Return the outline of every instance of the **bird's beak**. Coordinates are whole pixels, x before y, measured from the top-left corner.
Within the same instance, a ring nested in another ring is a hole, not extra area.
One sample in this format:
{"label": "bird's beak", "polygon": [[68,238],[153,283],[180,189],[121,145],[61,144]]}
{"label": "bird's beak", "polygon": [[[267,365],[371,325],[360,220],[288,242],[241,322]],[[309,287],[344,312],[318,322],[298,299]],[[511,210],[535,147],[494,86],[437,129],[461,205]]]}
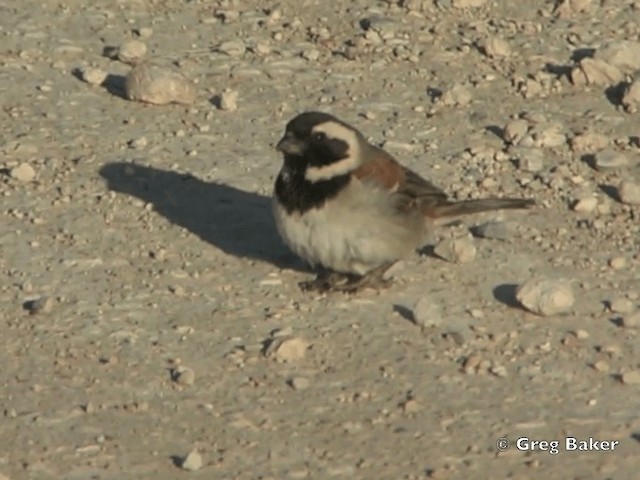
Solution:
{"label": "bird's beak", "polygon": [[302,155],[304,152],[304,146],[303,142],[289,135],[285,135],[278,143],[276,147],[277,150],[285,154],[292,155]]}

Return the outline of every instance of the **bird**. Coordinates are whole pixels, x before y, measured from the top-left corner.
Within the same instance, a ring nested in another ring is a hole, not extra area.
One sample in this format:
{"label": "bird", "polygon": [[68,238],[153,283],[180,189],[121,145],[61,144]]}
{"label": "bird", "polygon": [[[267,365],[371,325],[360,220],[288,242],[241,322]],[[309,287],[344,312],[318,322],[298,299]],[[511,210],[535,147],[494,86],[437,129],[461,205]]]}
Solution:
{"label": "bird", "polygon": [[391,154],[369,142],[359,130],[328,113],[316,111],[306,111],[297,115],[286,124],[285,131],[275,148],[283,155],[283,164],[275,180],[272,208],[278,232],[289,248],[316,270],[317,276],[312,280],[299,283],[302,290],[324,292],[331,291],[354,292],[365,287],[379,288],[390,284],[383,274],[394,264],[424,245],[430,232],[445,219],[451,220],[460,215],[503,209],[525,209],[535,204],[531,198],[488,198],[457,201],[450,199],[444,191],[400,163]]}

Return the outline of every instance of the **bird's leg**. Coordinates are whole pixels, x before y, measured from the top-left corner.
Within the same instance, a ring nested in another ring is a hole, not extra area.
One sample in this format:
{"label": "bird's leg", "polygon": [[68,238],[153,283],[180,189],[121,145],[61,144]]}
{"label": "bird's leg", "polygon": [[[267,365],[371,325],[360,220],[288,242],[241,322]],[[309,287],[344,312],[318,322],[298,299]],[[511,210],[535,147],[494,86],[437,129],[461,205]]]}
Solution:
{"label": "bird's leg", "polygon": [[377,289],[388,287],[391,282],[383,277],[385,273],[394,263],[386,263],[363,275],[336,272],[322,269],[314,280],[300,283],[301,289],[305,291],[317,291],[321,292],[336,291],[348,293],[352,293],[366,287]]}

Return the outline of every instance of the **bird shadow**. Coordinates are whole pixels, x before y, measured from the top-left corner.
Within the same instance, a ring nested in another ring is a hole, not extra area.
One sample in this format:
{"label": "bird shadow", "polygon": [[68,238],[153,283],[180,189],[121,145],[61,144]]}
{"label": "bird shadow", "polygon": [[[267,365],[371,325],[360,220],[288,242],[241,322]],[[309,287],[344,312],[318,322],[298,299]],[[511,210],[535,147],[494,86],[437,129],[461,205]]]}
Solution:
{"label": "bird shadow", "polygon": [[309,271],[283,244],[277,232],[271,211],[271,199],[265,196],[241,190],[225,184],[203,181],[191,175],[123,162],[105,164],[100,170],[100,175],[105,179],[110,190],[138,198],[153,205],[154,210],[173,223],[182,227],[230,255],[268,262],[280,268],[287,268],[303,271]]}
{"label": "bird shadow", "polygon": [[500,302],[510,307],[516,308],[520,305],[516,298],[517,284],[501,284],[494,288],[493,293],[495,299]]}

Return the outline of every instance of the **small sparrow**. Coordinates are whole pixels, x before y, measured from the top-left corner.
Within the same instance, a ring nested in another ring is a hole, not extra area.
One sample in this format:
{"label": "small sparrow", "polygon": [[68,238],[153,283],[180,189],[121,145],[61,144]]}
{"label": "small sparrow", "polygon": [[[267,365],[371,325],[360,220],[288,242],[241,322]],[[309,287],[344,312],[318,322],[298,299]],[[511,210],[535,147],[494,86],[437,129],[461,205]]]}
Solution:
{"label": "small sparrow", "polygon": [[289,247],[318,270],[317,279],[299,284],[303,290],[327,290],[354,291],[364,286],[378,286],[386,283],[382,276],[390,266],[424,244],[430,231],[442,220],[460,215],[500,209],[520,209],[533,206],[533,199],[492,198],[457,201],[448,200],[446,193],[399,163],[387,152],[369,143],[357,129],[328,114],[319,112],[305,112],[292,119],[286,126],[285,134],[275,147],[284,155],[284,163],[275,182],[273,209],[278,231]]}

